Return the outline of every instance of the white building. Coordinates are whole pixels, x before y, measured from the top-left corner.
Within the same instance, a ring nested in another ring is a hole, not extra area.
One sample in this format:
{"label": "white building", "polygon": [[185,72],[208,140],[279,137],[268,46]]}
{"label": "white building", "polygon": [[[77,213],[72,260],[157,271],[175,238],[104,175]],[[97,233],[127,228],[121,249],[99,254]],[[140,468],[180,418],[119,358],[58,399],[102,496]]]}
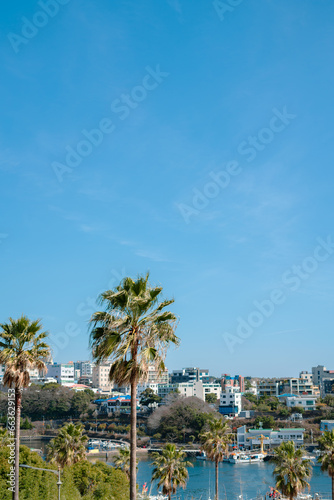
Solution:
{"label": "white building", "polygon": [[98,388],[107,393],[111,393],[114,386],[114,384],[109,380],[109,376],[111,364],[110,363],[107,363],[94,366],[92,372],[92,381],[93,387]]}
{"label": "white building", "polygon": [[204,401],[206,394],[214,393],[217,399],[219,399],[221,388],[220,384],[208,383],[204,383],[200,380],[198,381],[169,384],[157,384],[158,395],[163,399],[170,393],[174,391],[178,391],[181,396],[188,397],[196,397]]}
{"label": "white building", "polygon": [[304,442],[304,436],[305,428],[289,428],[276,430],[270,429],[251,429],[247,432],[246,426],[242,426],[237,429],[237,445],[242,448],[251,449],[260,447],[262,438],[263,440],[264,448],[275,446],[279,446],[282,442],[293,441],[298,446],[302,446]]}
{"label": "white building", "polygon": [[237,416],[242,409],[241,394],[237,387],[228,387],[220,393],[220,401],[219,412],[224,415],[228,415]]}
{"label": "white building", "polygon": [[47,376],[56,379],[59,384],[63,385],[70,384],[74,384],[74,364],[72,363],[65,364],[61,363],[55,363],[47,365]]}
{"label": "white building", "polygon": [[[40,377],[40,373],[38,369],[37,368],[35,369],[30,369],[28,370],[30,378],[31,383],[34,383]],[[6,365],[0,364],[0,382],[2,382],[3,376],[5,372],[5,366]]]}
{"label": "white building", "polygon": [[297,407],[301,407],[306,411],[308,411],[315,410],[318,397],[316,396],[288,396],[287,398],[286,396],[286,401],[287,407],[292,408]]}
{"label": "white building", "polygon": [[94,363],[93,363],[89,361],[78,361],[74,363],[74,366],[75,370],[80,370],[80,373],[79,378],[82,377],[92,377]]}

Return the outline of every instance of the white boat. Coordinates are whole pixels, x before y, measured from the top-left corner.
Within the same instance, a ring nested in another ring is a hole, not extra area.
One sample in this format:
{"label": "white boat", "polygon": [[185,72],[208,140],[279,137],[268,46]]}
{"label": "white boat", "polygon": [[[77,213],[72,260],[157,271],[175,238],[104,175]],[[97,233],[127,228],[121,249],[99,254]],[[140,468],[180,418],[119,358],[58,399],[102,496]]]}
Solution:
{"label": "white boat", "polygon": [[232,453],[229,458],[229,462],[234,464],[239,463],[251,463],[262,462],[264,459],[265,455],[261,453],[254,453],[248,454],[239,452],[237,453]]}
{"label": "white boat", "polygon": [[239,463],[250,463],[250,457],[247,455],[243,453],[232,453],[229,459],[229,462],[234,464]]}
{"label": "white boat", "polygon": [[250,463],[258,462],[262,462],[264,459],[265,455],[261,453],[250,454]]}
{"label": "white boat", "polygon": [[199,460],[206,460],[207,458],[206,454],[203,450],[203,452],[201,452],[201,454],[196,456],[196,459]]}

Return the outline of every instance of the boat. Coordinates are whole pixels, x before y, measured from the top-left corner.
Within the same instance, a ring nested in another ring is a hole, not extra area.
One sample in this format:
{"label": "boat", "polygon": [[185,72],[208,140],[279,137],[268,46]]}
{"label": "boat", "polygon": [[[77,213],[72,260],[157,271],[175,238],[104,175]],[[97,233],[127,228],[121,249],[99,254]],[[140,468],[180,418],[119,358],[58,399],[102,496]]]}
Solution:
{"label": "boat", "polygon": [[264,454],[260,453],[250,454],[250,463],[258,462],[262,462],[264,460],[265,456]]}
{"label": "boat", "polygon": [[229,462],[234,464],[239,463],[250,463],[250,457],[244,453],[232,453],[229,459]]}
{"label": "boat", "polygon": [[262,462],[264,459],[265,455],[262,453],[254,453],[248,454],[239,452],[237,453],[232,453],[229,458],[229,462],[234,464],[239,463],[251,463]]}
{"label": "boat", "polygon": [[199,454],[201,455],[197,455],[196,458],[198,460],[206,460],[207,458],[206,454],[204,451]]}

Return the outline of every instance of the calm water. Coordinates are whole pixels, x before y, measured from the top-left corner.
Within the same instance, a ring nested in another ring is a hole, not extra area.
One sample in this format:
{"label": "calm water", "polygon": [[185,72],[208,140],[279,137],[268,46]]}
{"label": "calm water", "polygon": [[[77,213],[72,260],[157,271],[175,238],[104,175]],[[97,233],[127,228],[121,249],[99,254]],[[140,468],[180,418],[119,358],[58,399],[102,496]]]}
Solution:
{"label": "calm water", "polygon": [[[252,499],[259,495],[265,495],[269,490],[270,486],[274,486],[272,473],[273,467],[270,463],[264,462],[250,464],[235,464],[223,463],[219,465],[219,496],[221,500],[237,500],[241,493],[244,499]],[[189,460],[193,463],[194,467],[189,469],[189,479],[186,490],[180,490],[174,498],[185,500],[207,500],[209,492],[209,483],[211,487],[211,498],[214,498],[215,467],[213,462],[205,461]],[[328,499],[331,498],[331,480],[328,475],[321,472],[320,467],[314,467],[311,482],[311,494],[318,493],[322,493],[323,497]],[[150,481],[152,468],[150,459],[146,458],[140,460],[138,467],[138,483],[140,487],[140,492],[143,484]],[[156,489],[152,487],[152,494],[156,493]]]}
{"label": "calm water", "polygon": [[[223,463],[219,465],[219,488],[220,500],[238,500],[239,495],[243,495],[244,500],[254,499],[258,495],[264,496],[274,484],[272,475],[273,467],[269,462],[261,462],[250,464],[235,464]],[[209,484],[211,492],[211,498],[214,498],[215,466],[211,461],[199,461],[195,459],[187,459],[195,466],[189,469],[189,480],[185,491],[181,489],[174,498],[176,500],[207,500],[209,493]],[[327,474],[321,472],[320,467],[313,467],[313,475],[311,481],[311,494],[318,493],[322,494],[322,498],[331,499],[331,480]],[[141,491],[142,487],[145,482],[150,486],[150,482],[152,470],[151,460],[149,456],[141,457],[139,459],[137,480]],[[28,446],[45,450],[46,442],[38,440],[22,443]],[[152,494],[158,492],[154,486],[152,488]]]}

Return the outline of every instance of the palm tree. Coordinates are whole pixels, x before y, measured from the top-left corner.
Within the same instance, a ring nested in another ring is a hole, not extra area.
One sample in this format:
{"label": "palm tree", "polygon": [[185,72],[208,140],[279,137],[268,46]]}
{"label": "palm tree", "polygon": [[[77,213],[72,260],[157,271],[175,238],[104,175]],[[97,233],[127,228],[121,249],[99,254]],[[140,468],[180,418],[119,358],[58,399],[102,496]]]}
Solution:
{"label": "palm tree", "polygon": [[3,385],[9,388],[14,388],[15,392],[15,473],[14,500],[19,500],[19,457],[20,435],[20,423],[22,394],[23,388],[29,387],[30,379],[29,370],[36,368],[42,372],[46,371],[45,361],[50,352],[50,348],[44,341],[48,333],[42,331],[42,326],[39,320],[34,321],[30,321],[27,317],[22,315],[17,321],[9,317],[9,323],[0,324],[0,363],[5,364],[5,370],[3,378]]}
{"label": "palm tree", "polygon": [[232,437],[231,430],[227,422],[219,418],[213,418],[208,421],[209,429],[200,435],[200,437],[202,444],[202,449],[210,460],[215,462],[215,500],[219,500],[218,487],[218,466],[228,452],[228,445],[231,441]]}
{"label": "palm tree", "polygon": [[86,458],[86,443],[88,439],[83,433],[84,428],[82,424],[76,424],[70,423],[64,425],[60,430],[57,436],[51,440],[48,446],[48,460],[63,467],[66,465],[72,465]]}
{"label": "palm tree", "polygon": [[116,288],[102,293],[99,298],[100,304],[105,306],[105,311],[95,313],[91,319],[92,328],[90,340],[94,359],[97,364],[108,360],[111,364],[109,379],[120,385],[130,384],[131,389],[130,464],[130,500],[136,500],[136,435],[137,387],[138,381],[146,378],[148,374],[148,366],[153,365],[160,373],[165,369],[164,360],[167,349],[171,343],[178,345],[179,340],[175,333],[176,315],[163,309],[174,302],[173,300],[165,300],[159,303],[159,297],[162,291],[162,287],[151,287],[148,281],[149,276],[147,272],[146,276],[139,276],[135,281],[128,277],[124,278]]}
{"label": "palm tree", "polygon": [[[130,478],[130,449],[131,448],[127,447],[119,450],[119,455],[114,458],[114,464],[116,468],[120,469],[125,473],[129,480]],[[138,459],[137,462],[138,464]]]}
{"label": "palm tree", "polygon": [[302,448],[296,449],[293,441],[286,442],[283,442],[274,452],[274,457],[273,459],[276,466],[273,472],[276,483],[276,488],[285,496],[292,500],[304,489],[310,486],[308,482],[312,474],[312,468],[311,461],[303,458],[304,452]]}
{"label": "palm tree", "polygon": [[0,447],[7,446],[10,440],[9,439],[8,432],[6,428],[0,428]]}
{"label": "palm tree", "polygon": [[152,454],[154,459],[153,464],[154,468],[152,472],[152,482],[157,479],[158,483],[158,487],[162,487],[162,492],[164,495],[168,495],[168,499],[171,500],[171,495],[176,493],[178,487],[185,488],[188,478],[188,474],[187,467],[193,467],[192,463],[184,460],[186,454],[183,449],[177,450],[175,444],[166,444],[161,454],[157,453]]}
{"label": "palm tree", "polygon": [[322,452],[318,460],[321,464],[321,469],[328,472],[328,474],[331,478],[332,482],[332,500],[334,500],[334,430],[329,431],[325,431],[319,439],[320,449]]}

